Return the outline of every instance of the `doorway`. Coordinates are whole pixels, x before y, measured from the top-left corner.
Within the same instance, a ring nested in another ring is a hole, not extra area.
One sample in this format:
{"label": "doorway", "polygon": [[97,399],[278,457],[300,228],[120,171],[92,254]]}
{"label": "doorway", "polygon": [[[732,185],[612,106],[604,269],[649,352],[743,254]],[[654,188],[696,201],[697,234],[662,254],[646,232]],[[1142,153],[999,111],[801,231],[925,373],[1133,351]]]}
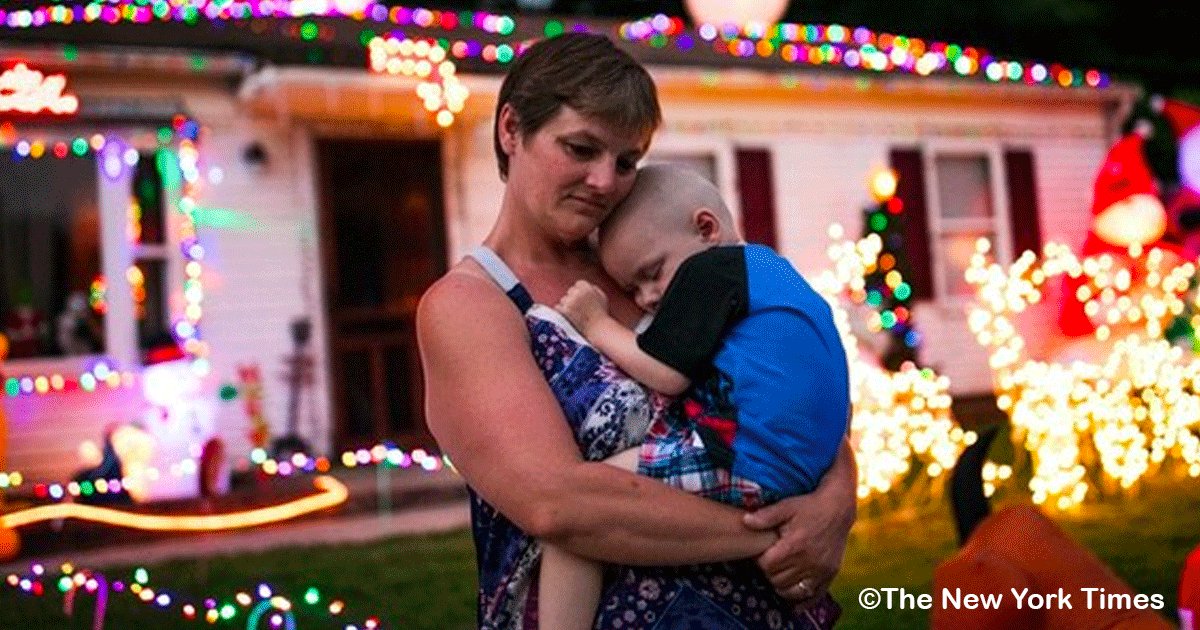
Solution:
{"label": "doorway", "polygon": [[423,387],[414,326],[416,306],[425,289],[447,270],[440,143],[436,140],[375,140],[321,139],[316,144],[320,179],[322,260],[334,402],[334,443],[338,449],[356,449],[390,440],[405,448],[433,445],[423,414]]}

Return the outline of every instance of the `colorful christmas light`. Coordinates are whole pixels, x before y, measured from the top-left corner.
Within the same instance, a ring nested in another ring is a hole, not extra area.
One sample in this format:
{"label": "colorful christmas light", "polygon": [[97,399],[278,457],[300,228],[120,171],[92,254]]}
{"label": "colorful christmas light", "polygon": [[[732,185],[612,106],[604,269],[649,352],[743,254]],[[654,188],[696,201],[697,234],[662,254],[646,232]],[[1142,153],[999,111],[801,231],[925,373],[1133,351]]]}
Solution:
{"label": "colorful christmas light", "polygon": [[375,73],[395,75],[400,74],[419,79],[415,94],[421,99],[426,110],[435,114],[436,123],[444,129],[453,123],[455,116],[463,110],[469,91],[458,79],[454,62],[447,59],[447,50],[434,41],[375,37],[368,43],[369,69]]}
{"label": "colorful christmas light", "polygon": [[[990,81],[1073,87],[1106,87],[1110,77],[1094,69],[1083,70],[1052,64],[1003,60],[975,47],[876,32],[861,26],[853,29],[839,25],[805,24],[702,25],[690,31],[681,18],[657,15],[623,24],[616,31],[621,38],[659,48],[673,44],[681,53],[707,47],[724,56],[777,58],[792,64],[828,65],[869,71],[929,75],[983,76]],[[386,5],[379,2],[314,2],[307,0],[201,0],[186,3],[167,0],[121,0],[116,2],[51,5],[0,12],[0,28],[18,29],[39,28],[52,25],[172,22],[194,25],[202,21],[244,23],[253,18],[294,18],[317,17],[341,18],[359,23],[451,31],[472,27],[494,38],[508,38],[518,29],[514,17],[484,12],[454,12]],[[489,63],[509,63],[526,43],[483,43],[476,40],[439,41],[454,59],[473,57]],[[333,40],[332,27],[306,22],[291,26],[289,33],[305,41]],[[561,22],[552,19],[543,22],[541,31],[549,37],[567,30]],[[368,29],[361,36],[365,46],[376,33]],[[587,25],[575,24],[575,30],[588,30]]]}
{"label": "colorful christmas light", "polygon": [[843,240],[844,229],[835,223],[828,231],[833,243],[827,251],[834,268],[821,272],[812,284],[830,304],[850,361],[851,399],[853,407],[852,441],[858,466],[858,497],[863,500],[895,491],[916,464],[931,480],[939,478],[952,469],[961,450],[978,439],[976,434],[957,427],[950,413],[949,380],[928,369],[919,369],[907,361],[898,372],[889,371],[865,360],[858,352],[858,340],[851,331],[850,316],[846,306],[847,297],[863,294],[868,270],[876,266],[883,245],[877,233],[855,241]]}
{"label": "colorful christmas light", "polygon": [[[11,150],[13,160],[51,158],[64,159],[97,155],[112,141],[118,138],[97,133],[87,137],[77,136],[63,139],[29,138],[20,136],[11,121],[0,122],[0,150]],[[136,151],[134,151],[132,158],[136,164]]]}
{"label": "colorful christmas light", "polygon": [[517,22],[510,16],[485,12],[457,12],[389,5],[371,0],[329,2],[306,0],[199,0],[188,2],[172,0],[123,0],[115,2],[49,5],[8,11],[0,10],[0,26],[12,29],[40,28],[54,25],[97,24],[172,22],[194,25],[203,20],[212,22],[241,21],[257,18],[341,17],[360,22],[449,30],[472,28],[489,34],[507,36],[516,29]]}
{"label": "colorful christmas light", "polygon": [[333,620],[340,630],[376,630],[381,622],[378,616],[369,616],[359,624],[343,621],[346,605],[342,600],[335,599],[326,604],[322,602],[323,597],[317,587],[308,587],[303,597],[294,599],[286,596],[269,584],[261,583],[255,588],[236,593],[232,597],[212,595],[199,598],[179,593],[151,584],[149,572],[144,568],[136,568],[128,579],[110,579],[99,571],[77,568],[71,563],[62,563],[55,577],[43,564],[33,564],[25,574],[9,573],[2,583],[25,595],[41,597],[57,591],[64,595],[63,615],[67,617],[74,617],[76,599],[83,593],[97,598],[93,618],[93,630],[102,630],[110,597],[130,597],[156,610],[180,615],[186,621],[202,620],[210,625],[244,620],[246,630],[256,630],[264,618],[269,619],[269,628],[294,628],[301,603],[309,608],[310,613]]}
{"label": "colorful christmas light", "polygon": [[851,29],[840,25],[782,23],[773,25],[751,24],[700,25],[695,29],[688,29],[682,19],[659,15],[622,24],[617,31],[623,39],[659,48],[673,45],[682,53],[705,47],[721,55],[745,58],[778,58],[788,63],[818,66],[833,66],[859,70],[927,76],[935,74],[966,76],[985,76],[989,81],[1072,87],[1106,87],[1110,82],[1108,76],[1094,69],[1084,70],[1067,68],[1059,64],[1025,63],[997,58],[978,48],[872,31],[864,27]]}
{"label": "colorful christmas light", "polygon": [[39,71],[30,68],[24,63],[17,63],[11,68],[0,74],[0,113],[67,115],[76,114],[80,103],[74,94],[63,94],[66,84],[66,77],[61,74],[46,75]]}
{"label": "colorful christmas light", "polygon": [[41,506],[0,515],[0,527],[11,529],[41,521],[71,518],[136,529],[156,531],[214,531],[252,527],[293,518],[339,505],[348,498],[348,491],[344,484],[330,476],[317,476],[313,481],[320,493],[273,506],[217,515],[157,515],[134,513],[108,508],[73,503]]}
{"label": "colorful christmas light", "polygon": [[[1177,461],[1192,478],[1200,477],[1200,360],[1161,338],[1166,323],[1183,311],[1197,268],[1192,262],[1164,270],[1162,252],[1154,248],[1142,258],[1140,250],[1129,252],[1142,268],[1134,275],[1107,255],[1079,260],[1067,246],[1046,244],[1041,257],[1026,251],[1008,269],[987,260],[991,243],[981,238],[965,277],[977,293],[967,321],[979,344],[988,350],[998,406],[1011,417],[1015,439],[1031,454],[1032,476],[1029,486],[1035,502],[1066,510],[1083,502],[1096,486],[1096,481],[1129,490],[1143,478]],[[1100,323],[1094,335],[1098,356],[1066,362],[1029,358],[1027,345],[1012,319],[1040,300],[1047,282],[1064,274],[1087,279],[1074,296],[1062,296],[1083,302],[1087,315]]]}
{"label": "colorful christmas light", "polygon": [[137,383],[137,376],[134,372],[118,370],[109,359],[99,359],[78,375],[57,372],[8,376],[4,380],[4,392],[9,397],[44,395],[66,392],[79,392],[92,393],[106,389],[129,388]]}
{"label": "colorful christmas light", "polygon": [[[429,452],[420,448],[408,452],[389,443],[366,448],[345,451],[333,459],[301,453],[293,453],[287,458],[279,460],[269,457],[264,448],[256,448],[251,451],[247,462],[267,476],[287,477],[302,474],[327,474],[336,467],[349,469],[373,466],[420,470],[431,474],[445,469],[456,472],[447,456]],[[78,497],[98,494],[119,493],[128,486],[160,478],[164,473],[156,468],[151,467],[144,470],[135,478],[107,479],[79,482],[34,482],[19,471],[0,472],[0,493],[31,492],[34,499],[45,502],[68,501]],[[190,458],[170,465],[170,474],[180,476],[197,474],[198,466],[196,460]]]}

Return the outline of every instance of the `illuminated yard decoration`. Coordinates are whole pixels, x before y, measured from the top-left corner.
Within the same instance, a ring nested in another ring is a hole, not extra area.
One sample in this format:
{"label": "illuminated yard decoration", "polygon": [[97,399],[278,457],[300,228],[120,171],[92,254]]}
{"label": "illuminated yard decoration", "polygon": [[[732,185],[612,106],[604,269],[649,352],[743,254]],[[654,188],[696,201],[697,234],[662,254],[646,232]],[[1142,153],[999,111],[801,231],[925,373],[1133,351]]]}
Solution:
{"label": "illuminated yard decoration", "polygon": [[447,50],[439,45],[425,40],[418,40],[374,37],[368,44],[370,69],[376,73],[395,75],[400,74],[420,79],[415,93],[421,99],[426,110],[435,114],[436,123],[443,128],[449,127],[464,107],[470,91],[458,80],[455,63],[447,58]]}
{"label": "illuminated yard decoration", "polygon": [[349,621],[345,602],[340,599],[329,599],[315,586],[308,587],[302,597],[289,598],[267,583],[259,583],[256,588],[242,590],[232,595],[212,594],[202,597],[173,591],[150,583],[150,573],[144,568],[136,568],[129,578],[108,579],[103,573],[88,569],[79,569],[70,563],[63,563],[57,572],[39,563],[20,574],[10,573],[0,583],[22,594],[39,598],[62,592],[64,599],[63,612],[66,617],[74,616],[76,599],[82,594],[96,599],[92,630],[102,630],[108,602],[112,596],[136,600],[147,607],[176,617],[175,625],[192,626],[191,622],[228,627],[243,627],[252,630],[262,627],[295,629],[297,625],[294,612],[301,611],[345,630],[378,630],[382,623],[380,617],[372,615],[359,623]]}
{"label": "illuminated yard decoration", "polygon": [[[1032,468],[1030,487],[1035,502],[1066,509],[1083,502],[1097,482],[1127,489],[1172,461],[1182,463],[1190,476],[1200,478],[1200,361],[1161,338],[1166,324],[1184,310],[1189,289],[1198,269],[1191,262],[1164,269],[1164,253],[1156,248],[1143,256],[1134,247],[1132,269],[1106,255],[1079,260],[1067,246],[1047,244],[1040,259],[1032,252],[1025,252],[1007,269],[987,260],[990,244],[981,238],[966,274],[967,281],[976,288],[976,302],[969,315],[969,327],[988,354],[999,407],[1010,415],[1016,441],[1030,453]],[[1042,299],[1046,284],[1062,274],[1086,280],[1073,296],[1063,296],[1083,302],[1086,314],[1097,324],[1092,358],[1050,362],[1029,357],[1026,343],[1011,318]]]}
{"label": "illuminated yard decoration", "polygon": [[830,304],[850,361],[851,397],[853,408],[852,436],[858,465],[858,498],[865,499],[892,492],[916,465],[930,478],[935,480],[952,468],[963,448],[976,440],[976,434],[957,427],[950,414],[949,380],[928,369],[919,369],[907,362],[898,372],[889,372],[859,355],[858,341],[851,332],[850,315],[845,305],[846,296],[862,293],[865,285],[864,277],[874,269],[883,245],[879,236],[872,234],[856,242],[842,239],[844,230],[835,223],[828,232],[834,241],[827,252],[834,265],[814,279],[813,285]]}
{"label": "illuminated yard decoration", "polygon": [[214,531],[247,528],[294,518],[340,505],[348,499],[348,491],[345,485],[330,476],[320,476],[313,479],[319,493],[277,505],[224,514],[194,515],[152,515],[74,503],[62,503],[37,507],[0,515],[0,526],[10,529],[43,521],[73,518],[134,529],[157,531]]}
{"label": "illuminated yard decoration", "polygon": [[0,74],[0,113],[5,113],[70,115],[78,112],[79,102],[74,94],[64,94],[67,79],[61,74],[46,75],[39,71],[29,68],[25,63],[19,63]]}

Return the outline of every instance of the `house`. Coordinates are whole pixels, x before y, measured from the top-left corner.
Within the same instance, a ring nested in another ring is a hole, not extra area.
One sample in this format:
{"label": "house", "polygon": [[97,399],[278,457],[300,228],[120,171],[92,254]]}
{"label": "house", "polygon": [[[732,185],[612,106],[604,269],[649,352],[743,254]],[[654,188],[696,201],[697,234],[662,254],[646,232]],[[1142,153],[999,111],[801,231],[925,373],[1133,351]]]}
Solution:
{"label": "house", "polygon": [[[627,24],[414,9],[359,2],[167,2],[163,0],[0,11],[0,63],[42,73],[39,86],[62,74],[59,94],[77,97],[78,111],[0,114],[0,271],[0,316],[36,339],[4,364],[8,426],[7,467],[32,480],[67,480],[81,465],[80,445],[99,443],[109,426],[133,421],[158,439],[156,496],[195,493],[204,443],[219,436],[231,460],[244,461],[251,449],[252,415],[264,416],[275,437],[295,429],[318,452],[364,447],[389,438],[408,448],[432,444],[422,417],[420,370],[411,323],[423,289],[485,236],[502,191],[493,156],[491,120],[504,67],[530,38],[580,28],[609,33],[649,67],[658,84],[666,119],[647,159],[686,162],[715,179],[751,239],[774,245],[806,273],[825,268],[828,224],[841,223],[851,235],[861,231],[869,175],[881,167],[897,169],[911,233],[908,243],[922,360],[949,376],[958,396],[991,392],[990,371],[965,322],[966,286],[960,276],[977,238],[991,238],[1001,262],[1049,240],[1080,244],[1090,222],[1088,204],[1093,173],[1140,93],[1092,71],[999,60],[967,47],[837,27],[787,25],[768,34],[706,27],[696,31],[663,16]],[[366,45],[373,37],[395,32],[397,38],[439,41],[469,97],[450,122],[430,114],[415,93],[420,79],[368,70]],[[262,407],[248,411],[245,399],[224,400],[258,369]],[[297,353],[310,356],[311,374],[294,377]],[[90,298],[84,316],[70,316],[81,295]]]}

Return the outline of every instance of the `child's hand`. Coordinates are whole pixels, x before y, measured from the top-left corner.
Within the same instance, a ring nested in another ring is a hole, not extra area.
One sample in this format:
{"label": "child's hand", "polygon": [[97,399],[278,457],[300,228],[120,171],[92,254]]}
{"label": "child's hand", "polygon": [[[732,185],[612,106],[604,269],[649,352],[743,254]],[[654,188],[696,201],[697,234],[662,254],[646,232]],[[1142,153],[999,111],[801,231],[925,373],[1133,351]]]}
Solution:
{"label": "child's hand", "polygon": [[606,294],[595,285],[583,280],[579,280],[572,286],[560,300],[556,307],[575,327],[584,336],[588,336],[588,331],[597,321],[607,316],[608,303]]}

